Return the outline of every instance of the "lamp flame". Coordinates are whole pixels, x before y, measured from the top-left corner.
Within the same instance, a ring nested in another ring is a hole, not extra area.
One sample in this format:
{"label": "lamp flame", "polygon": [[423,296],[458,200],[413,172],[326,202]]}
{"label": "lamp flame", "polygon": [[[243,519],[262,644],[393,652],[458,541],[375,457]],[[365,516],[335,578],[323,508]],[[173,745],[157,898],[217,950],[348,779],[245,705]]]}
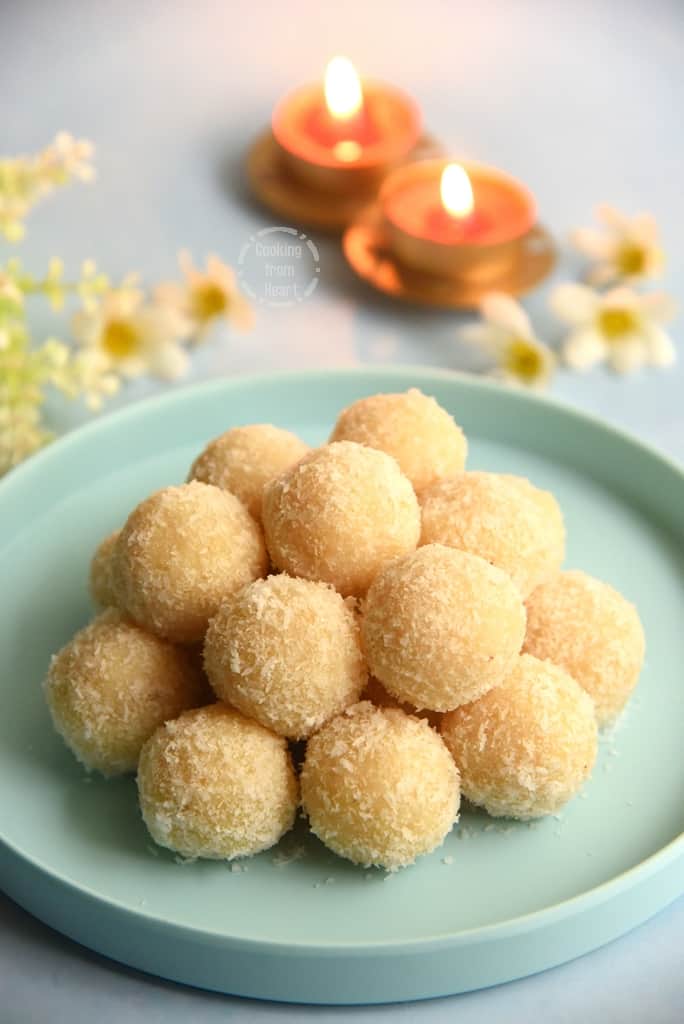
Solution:
{"label": "lamp flame", "polygon": [[336,56],[328,64],[325,75],[324,91],[327,108],[333,117],[342,121],[348,120],[358,113],[363,104],[363,96],[359,77],[352,63],[346,57]]}
{"label": "lamp flame", "polygon": [[471,213],[474,207],[474,199],[472,187],[468,174],[460,164],[449,164],[443,169],[440,185],[440,193],[443,206],[450,215],[456,218],[465,218]]}

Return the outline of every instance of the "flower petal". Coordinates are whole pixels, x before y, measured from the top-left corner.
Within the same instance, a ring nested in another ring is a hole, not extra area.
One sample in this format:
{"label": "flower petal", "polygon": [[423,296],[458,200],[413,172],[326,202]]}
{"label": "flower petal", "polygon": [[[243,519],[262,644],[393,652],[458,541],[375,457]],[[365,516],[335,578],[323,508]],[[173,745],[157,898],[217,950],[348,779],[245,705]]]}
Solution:
{"label": "flower petal", "polygon": [[643,276],[648,277],[657,277],[661,275],[665,266],[665,256],[663,251],[658,245],[651,245],[645,249],[645,263]]}
{"label": "flower petal", "polygon": [[620,210],[607,203],[600,203],[595,210],[595,217],[607,227],[620,234],[624,234],[629,230],[630,224],[630,218]]}
{"label": "flower petal", "polygon": [[641,368],[646,360],[647,347],[642,337],[635,335],[630,338],[622,340],[619,344],[610,345],[608,353],[608,362],[617,373],[624,374],[629,374]]}
{"label": "flower petal", "polygon": [[562,351],[563,358],[566,364],[573,369],[582,371],[590,368],[603,360],[606,355],[606,346],[603,338],[599,332],[592,328],[583,328],[570,333],[564,343]]}
{"label": "flower petal", "polygon": [[582,325],[591,321],[594,317],[599,304],[599,297],[593,289],[585,285],[568,282],[559,285],[552,291],[549,301],[550,308],[561,320],[574,325]]}
{"label": "flower petal", "polygon": [[132,356],[127,358],[116,361],[117,371],[123,376],[130,379],[136,378],[144,375],[148,370],[150,363],[148,359],[141,356]]}
{"label": "flower petal", "polygon": [[587,283],[595,287],[599,287],[613,283],[620,277],[619,272],[616,266],[608,261],[602,263],[598,263],[589,269],[585,276]]}
{"label": "flower petal", "polygon": [[187,351],[178,344],[172,343],[160,346],[150,353],[148,364],[151,371],[164,379],[173,380],[185,375],[188,370],[190,361]]}
{"label": "flower petal", "polygon": [[610,259],[615,253],[615,241],[603,231],[593,228],[579,228],[570,233],[570,241],[576,248],[591,259],[602,260]]}
{"label": "flower petal", "polygon": [[490,323],[481,321],[464,325],[457,330],[457,337],[466,343],[479,347],[486,353],[494,358],[498,358],[503,348],[510,339],[510,333]]}
{"label": "flower petal", "polygon": [[672,340],[666,331],[660,326],[651,324],[646,326],[644,333],[646,348],[646,361],[651,365],[659,367],[668,367],[676,363],[676,351]]}
{"label": "flower petal", "polygon": [[640,296],[630,288],[622,285],[605,292],[600,298],[599,305],[601,309],[610,308],[608,309],[637,310],[640,306]]}
{"label": "flower petal", "polygon": [[657,244],[659,236],[659,231],[657,222],[653,214],[646,212],[641,212],[632,217],[629,226],[629,237],[645,246],[652,246]]}
{"label": "flower petal", "polygon": [[234,270],[220,259],[216,254],[213,253],[208,256],[206,263],[206,276],[222,287],[227,293],[231,293],[236,287],[236,278]]}
{"label": "flower petal", "polygon": [[668,323],[676,316],[677,310],[677,303],[671,296],[664,292],[652,292],[640,296],[639,305],[643,313],[650,319],[658,323]]}
{"label": "flower petal", "polygon": [[499,292],[492,292],[484,296],[480,303],[480,310],[485,320],[511,334],[524,338],[534,336],[528,316],[520,304],[510,295]]}
{"label": "flower petal", "polygon": [[233,294],[229,308],[229,317],[235,328],[241,331],[248,331],[254,326],[254,311],[249,303],[237,290]]}
{"label": "flower petal", "polygon": [[174,343],[181,338],[185,337],[190,331],[190,327],[187,317],[176,308],[156,303],[144,307],[135,315],[134,322],[137,330],[144,341],[146,350],[151,350],[170,343]]}

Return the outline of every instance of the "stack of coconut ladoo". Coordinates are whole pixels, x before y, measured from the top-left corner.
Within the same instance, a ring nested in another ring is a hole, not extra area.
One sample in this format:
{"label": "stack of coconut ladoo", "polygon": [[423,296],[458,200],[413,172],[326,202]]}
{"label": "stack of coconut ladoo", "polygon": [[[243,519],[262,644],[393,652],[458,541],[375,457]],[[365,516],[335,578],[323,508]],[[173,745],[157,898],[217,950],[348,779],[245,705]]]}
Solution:
{"label": "stack of coconut ladoo", "polygon": [[[90,590],[103,611],[52,659],[44,690],[56,729],[84,766],[110,776],[136,771],[141,811],[153,840],[185,857],[228,859],[249,856],[273,846],[293,824],[300,803],[314,832],[330,850],[360,865],[398,869],[440,845],[457,820],[461,795],[490,814],[524,820],[556,812],[581,789],[596,760],[598,728],[619,714],[637,681],[644,654],[644,636],[637,612],[613,587],[579,571],[561,571],[566,541],[562,514],[554,497],[520,476],[464,470],[468,445],[461,429],[435,400],[414,390],[362,398],[341,413],[327,445],[312,450],[293,434],[268,424],[236,427],[211,442],[191,466],[187,483],[159,490],[135,507],[120,531],[104,540],[92,558]],[[293,741],[307,742],[299,772],[290,756]]]}

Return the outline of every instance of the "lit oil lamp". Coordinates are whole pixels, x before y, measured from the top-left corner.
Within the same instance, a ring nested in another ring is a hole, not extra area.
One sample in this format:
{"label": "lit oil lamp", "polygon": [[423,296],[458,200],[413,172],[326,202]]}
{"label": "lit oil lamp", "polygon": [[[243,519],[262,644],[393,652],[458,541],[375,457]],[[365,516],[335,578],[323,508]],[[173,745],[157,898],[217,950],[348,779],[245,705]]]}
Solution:
{"label": "lit oil lamp", "polygon": [[408,154],[417,141],[420,131],[420,117],[414,103],[396,88],[383,83],[361,82],[351,62],[342,57],[336,57],[328,64],[323,88],[319,85],[305,86],[287,96],[276,106],[272,120],[273,135],[287,167],[295,176],[311,185],[332,192],[376,189],[391,167]]}
{"label": "lit oil lamp", "polygon": [[536,204],[530,192],[514,179],[495,169],[474,164],[464,165],[436,160],[421,162],[401,169],[389,177],[381,190],[380,201],[390,245],[403,264],[414,269],[443,276],[482,281],[494,279],[515,262],[520,250],[520,241],[534,226],[536,219]]}
{"label": "lit oil lamp", "polygon": [[392,85],[360,79],[350,61],[342,57],[334,57],[327,67],[324,82],[304,86],[287,95],[277,104],[272,117],[271,132],[255,144],[248,160],[248,172],[252,186],[258,197],[273,209],[298,218],[302,222],[330,228],[344,226],[359,209],[373,198],[387,173],[403,162],[416,147],[421,131],[420,115],[414,101]]}
{"label": "lit oil lamp", "polygon": [[556,256],[549,236],[536,223],[536,202],[526,186],[497,169],[473,163],[461,164],[435,159],[407,164],[387,176],[376,203],[361,214],[357,222],[347,230],[344,240],[345,254],[356,271],[382,290],[413,301],[456,307],[474,306],[486,290],[498,289],[521,295],[549,272]]}

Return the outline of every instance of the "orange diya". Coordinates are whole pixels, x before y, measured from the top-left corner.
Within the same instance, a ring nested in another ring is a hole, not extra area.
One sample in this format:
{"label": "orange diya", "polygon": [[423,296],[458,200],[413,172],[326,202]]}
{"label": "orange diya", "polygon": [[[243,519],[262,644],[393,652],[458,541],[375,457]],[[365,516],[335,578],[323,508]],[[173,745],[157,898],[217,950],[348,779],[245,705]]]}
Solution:
{"label": "orange diya", "polygon": [[400,263],[411,269],[448,278],[463,279],[484,283],[498,278],[520,258],[522,241],[531,232],[536,220],[536,204],[533,196],[522,184],[497,169],[473,163],[464,165],[437,160],[427,160],[405,166],[390,175],[381,189],[379,201],[388,246]]}
{"label": "orange diya", "polygon": [[411,99],[395,87],[383,83],[360,80],[352,64],[344,57],[335,57],[328,65],[324,83],[303,86],[282,99],[275,108],[272,119],[272,131],[284,168],[301,182],[328,193],[361,191],[372,194],[390,169],[408,155],[418,141],[421,127],[419,110]]}
{"label": "orange diya", "polygon": [[421,116],[413,100],[392,85],[360,79],[353,66],[346,58],[336,57],[328,65],[324,82],[303,86],[282,98],[273,112],[271,129],[255,140],[247,156],[246,169],[251,188],[258,199],[272,210],[298,223],[336,231],[345,228],[377,194],[380,185],[387,174],[421,147],[423,152],[434,151],[434,146],[421,136]]}
{"label": "orange diya", "polygon": [[536,203],[529,190],[515,179],[494,168],[473,163],[459,164],[441,158],[406,163],[388,175],[376,200],[359,211],[343,235],[343,250],[350,265],[360,277],[385,294],[410,302],[448,308],[474,308],[488,291],[499,290],[515,295],[525,294],[548,274],[555,263],[555,249],[550,235],[536,220]]}

